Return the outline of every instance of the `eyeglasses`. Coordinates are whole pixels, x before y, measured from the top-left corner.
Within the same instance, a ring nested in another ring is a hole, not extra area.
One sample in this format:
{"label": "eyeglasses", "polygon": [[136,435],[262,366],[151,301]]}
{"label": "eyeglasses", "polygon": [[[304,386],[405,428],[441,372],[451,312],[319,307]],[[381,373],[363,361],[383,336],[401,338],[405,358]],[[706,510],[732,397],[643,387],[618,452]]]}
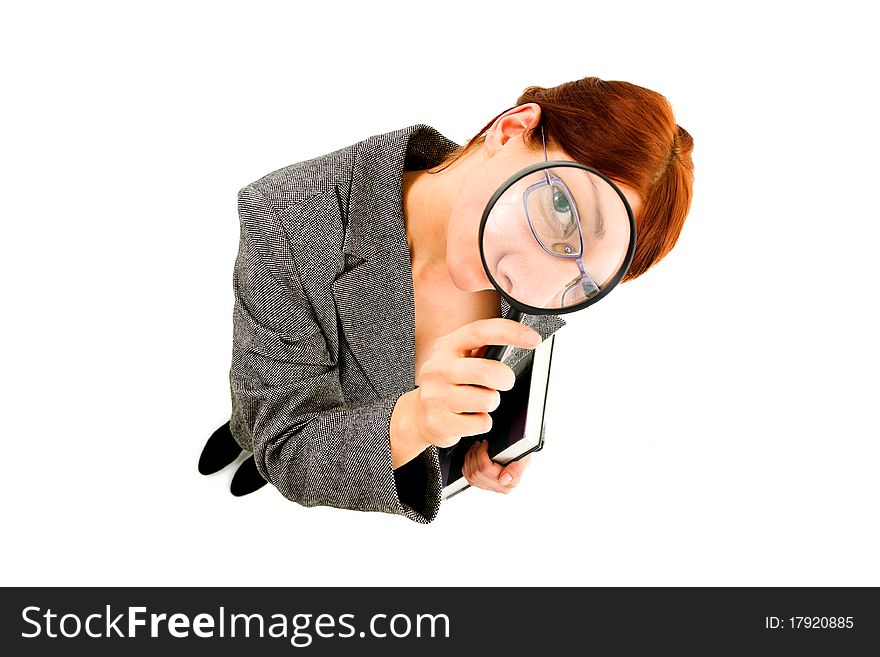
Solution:
{"label": "eyeglasses", "polygon": [[[600,290],[599,286],[587,273],[584,264],[584,237],[574,197],[562,179],[555,175],[548,169],[544,169],[545,179],[526,188],[523,195],[523,199],[527,220],[532,233],[541,248],[551,256],[575,260],[581,274],[565,287],[561,299],[561,307],[573,305],[595,296]],[[543,126],[541,124],[541,132],[545,161],[548,161]],[[543,217],[552,216],[551,220],[537,216],[538,210],[543,210]],[[575,229],[577,233],[577,240],[573,240]]]}

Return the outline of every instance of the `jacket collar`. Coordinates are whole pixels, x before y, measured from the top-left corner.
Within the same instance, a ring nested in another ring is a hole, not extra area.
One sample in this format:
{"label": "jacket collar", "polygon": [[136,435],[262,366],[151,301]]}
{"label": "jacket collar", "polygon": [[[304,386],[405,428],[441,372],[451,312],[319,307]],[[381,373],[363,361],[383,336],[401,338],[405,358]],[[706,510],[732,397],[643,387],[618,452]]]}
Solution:
{"label": "jacket collar", "polygon": [[342,251],[353,256],[366,260],[388,250],[400,256],[400,246],[405,247],[409,258],[403,211],[403,171],[425,169],[436,165],[448,154],[460,146],[426,124],[416,124],[402,129],[370,137],[357,144],[350,179],[350,184],[344,203],[347,220]]}

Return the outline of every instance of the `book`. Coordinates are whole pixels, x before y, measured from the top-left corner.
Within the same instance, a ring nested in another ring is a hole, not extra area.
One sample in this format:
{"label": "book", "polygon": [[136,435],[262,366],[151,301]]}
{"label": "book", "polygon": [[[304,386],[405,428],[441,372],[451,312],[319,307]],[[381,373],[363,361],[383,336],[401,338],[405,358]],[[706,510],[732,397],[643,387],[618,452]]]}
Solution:
{"label": "book", "polygon": [[493,424],[489,432],[476,436],[463,437],[454,447],[440,449],[440,460],[443,483],[442,499],[447,499],[470,487],[462,472],[466,452],[475,441],[489,440],[488,455],[497,463],[505,465],[543,448],[546,429],[545,412],[555,338],[555,333],[519,360],[514,368],[516,379],[514,386],[509,390],[500,392],[501,400],[499,406],[491,413]]}

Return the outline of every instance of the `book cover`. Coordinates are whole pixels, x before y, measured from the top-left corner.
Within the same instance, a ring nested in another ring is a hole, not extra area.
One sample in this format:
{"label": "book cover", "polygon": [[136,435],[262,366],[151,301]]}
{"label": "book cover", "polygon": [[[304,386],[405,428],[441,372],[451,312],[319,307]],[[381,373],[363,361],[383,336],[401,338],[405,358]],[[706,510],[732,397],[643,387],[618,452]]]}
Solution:
{"label": "book cover", "polygon": [[500,391],[501,401],[498,408],[491,413],[493,420],[492,429],[484,435],[463,437],[454,447],[440,450],[440,461],[444,487],[443,497],[448,498],[470,486],[461,473],[467,451],[474,442],[485,439],[489,441],[488,454],[496,462],[502,465],[543,448],[546,398],[555,336],[551,336],[517,363],[517,375],[514,387],[506,391]]}

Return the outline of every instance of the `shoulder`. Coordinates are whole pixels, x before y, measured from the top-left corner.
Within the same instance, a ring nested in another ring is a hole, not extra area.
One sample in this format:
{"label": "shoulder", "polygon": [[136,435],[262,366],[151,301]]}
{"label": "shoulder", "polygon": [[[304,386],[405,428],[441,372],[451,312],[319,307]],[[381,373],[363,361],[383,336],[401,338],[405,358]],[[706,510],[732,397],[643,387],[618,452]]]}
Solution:
{"label": "shoulder", "polygon": [[352,171],[363,141],[271,171],[238,190],[239,216],[252,215],[254,224],[251,230],[273,233],[274,249],[290,251],[295,260],[300,260],[307,255],[311,262],[320,262],[322,267],[337,268],[344,237],[344,217],[343,202],[351,186]]}
{"label": "shoulder", "polygon": [[240,200],[243,196],[254,195],[261,197],[271,210],[279,216],[284,215],[292,208],[329,193],[334,193],[339,186],[347,186],[360,142],[316,157],[295,163],[267,173],[240,189],[238,195]]}
{"label": "shoulder", "polygon": [[270,172],[253,181],[239,191],[239,198],[243,193],[259,195],[279,215],[316,197],[337,194],[347,207],[355,180],[371,194],[378,188],[399,183],[391,173],[398,174],[400,169],[422,169],[435,165],[458,145],[427,124],[418,123],[400,129],[372,135],[353,144],[316,157],[292,164]]}

